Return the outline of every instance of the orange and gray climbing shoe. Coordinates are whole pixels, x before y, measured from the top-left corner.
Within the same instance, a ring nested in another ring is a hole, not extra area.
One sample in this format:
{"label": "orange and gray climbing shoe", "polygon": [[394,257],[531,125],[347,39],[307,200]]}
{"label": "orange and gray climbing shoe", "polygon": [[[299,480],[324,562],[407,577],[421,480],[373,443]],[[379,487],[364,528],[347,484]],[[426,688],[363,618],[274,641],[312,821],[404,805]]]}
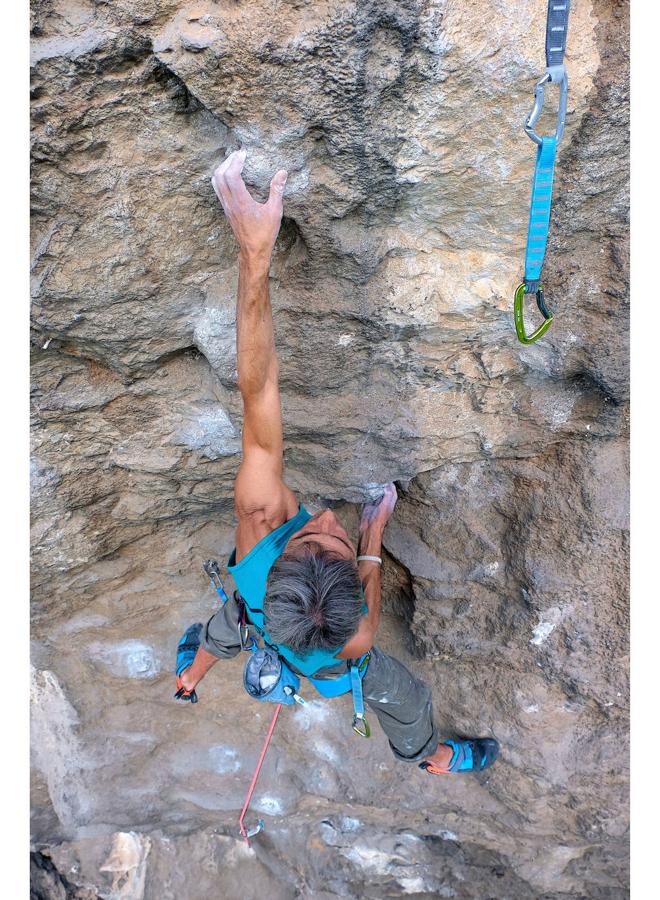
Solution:
{"label": "orange and gray climbing shoe", "polygon": [[494,738],[484,738],[482,739],[469,739],[457,741],[449,740],[442,742],[453,749],[452,759],[446,769],[440,768],[425,760],[419,764],[420,768],[433,775],[448,774],[471,771],[481,771],[492,766],[499,753],[499,744]]}

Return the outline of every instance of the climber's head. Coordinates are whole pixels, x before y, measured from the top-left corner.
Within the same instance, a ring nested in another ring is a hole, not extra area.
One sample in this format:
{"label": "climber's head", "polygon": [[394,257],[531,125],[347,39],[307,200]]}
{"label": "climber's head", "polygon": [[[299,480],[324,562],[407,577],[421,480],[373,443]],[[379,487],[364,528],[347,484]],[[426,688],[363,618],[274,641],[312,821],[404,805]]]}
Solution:
{"label": "climber's head", "polygon": [[358,629],[363,610],[363,597],[357,567],[355,547],[336,517],[329,509],[312,517],[305,526],[289,540],[285,552],[276,562],[269,574],[264,608],[267,630],[273,639],[301,654],[316,649],[334,650],[345,645]]}

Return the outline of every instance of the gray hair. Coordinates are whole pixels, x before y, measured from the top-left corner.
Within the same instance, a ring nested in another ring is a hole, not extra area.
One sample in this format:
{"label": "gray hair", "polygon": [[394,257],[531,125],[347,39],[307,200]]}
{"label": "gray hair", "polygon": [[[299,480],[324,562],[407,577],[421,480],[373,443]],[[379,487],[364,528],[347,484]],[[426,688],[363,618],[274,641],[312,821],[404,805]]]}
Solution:
{"label": "gray hair", "polygon": [[276,643],[281,644],[303,655],[315,649],[335,650],[345,645],[358,629],[363,609],[363,598],[356,562],[339,557],[310,541],[305,545],[302,555],[281,556],[272,568],[267,581],[266,597],[263,606],[267,631]]}

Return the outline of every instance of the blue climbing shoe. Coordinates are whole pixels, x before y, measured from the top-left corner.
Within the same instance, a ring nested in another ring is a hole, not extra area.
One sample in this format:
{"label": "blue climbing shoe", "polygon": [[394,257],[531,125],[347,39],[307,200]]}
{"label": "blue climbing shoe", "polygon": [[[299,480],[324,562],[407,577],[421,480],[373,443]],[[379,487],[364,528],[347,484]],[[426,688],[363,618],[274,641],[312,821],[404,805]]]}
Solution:
{"label": "blue climbing shoe", "polygon": [[447,768],[442,768],[427,760],[419,764],[420,768],[433,775],[448,774],[471,771],[482,771],[493,765],[499,753],[499,744],[494,738],[484,738],[482,739],[469,739],[457,741],[447,740],[443,742],[446,746],[452,747],[453,753],[452,758]]}
{"label": "blue climbing shoe", "polygon": [[176,682],[177,690],[174,696],[176,699],[180,699],[196,703],[198,700],[195,690],[187,691],[183,686],[180,680],[180,676],[184,670],[192,664],[200,645],[200,637],[203,626],[202,623],[195,623],[186,630],[178,643],[176,659]]}

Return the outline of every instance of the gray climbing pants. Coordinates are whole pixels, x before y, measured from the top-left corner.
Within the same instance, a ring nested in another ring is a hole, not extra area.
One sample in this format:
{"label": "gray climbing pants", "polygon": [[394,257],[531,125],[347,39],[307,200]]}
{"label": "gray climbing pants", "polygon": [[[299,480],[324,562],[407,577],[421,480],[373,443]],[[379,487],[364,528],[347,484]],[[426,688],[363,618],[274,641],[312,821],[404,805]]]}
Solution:
{"label": "gray climbing pants", "polygon": [[[439,743],[439,738],[433,722],[431,692],[427,685],[415,676],[399,661],[375,647],[371,651],[368,667],[363,679],[364,703],[374,712],[396,758],[406,762],[417,762],[434,753]],[[240,609],[235,599],[231,598],[208,622],[202,632],[202,646],[206,651],[220,659],[234,658],[241,650],[239,631]],[[348,661],[342,661],[315,673],[316,678],[331,678],[348,671]]]}

